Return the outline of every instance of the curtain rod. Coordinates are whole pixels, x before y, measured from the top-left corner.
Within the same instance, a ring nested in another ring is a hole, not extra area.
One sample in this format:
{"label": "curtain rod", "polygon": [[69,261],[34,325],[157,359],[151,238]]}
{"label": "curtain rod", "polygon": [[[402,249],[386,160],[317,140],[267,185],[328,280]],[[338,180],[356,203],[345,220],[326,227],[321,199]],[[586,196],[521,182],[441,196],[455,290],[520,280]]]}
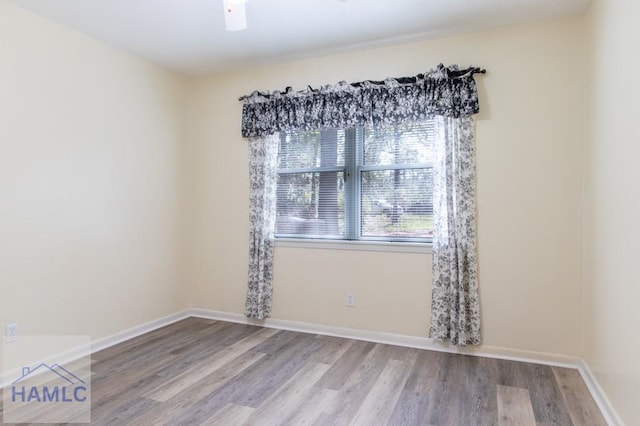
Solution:
{"label": "curtain rod", "polygon": [[[385,80],[378,81],[374,80],[367,80],[351,83],[348,85],[355,88],[360,88],[366,85],[384,86],[388,80],[394,80],[401,84],[413,84],[420,80],[422,80],[429,75],[422,73],[412,77],[405,77],[389,78]],[[449,68],[439,64],[435,71],[443,71],[446,73],[446,77],[452,79],[460,78],[477,74],[486,74],[486,69],[475,67],[470,67],[462,70]],[[292,86],[287,86],[284,91],[276,91],[272,93],[268,93],[257,91],[252,92],[250,95],[246,95],[239,97],[239,102],[256,95],[267,98],[271,97],[274,93],[290,93],[294,92]],[[316,92],[320,91],[308,85],[306,90],[297,91],[296,93]]]}

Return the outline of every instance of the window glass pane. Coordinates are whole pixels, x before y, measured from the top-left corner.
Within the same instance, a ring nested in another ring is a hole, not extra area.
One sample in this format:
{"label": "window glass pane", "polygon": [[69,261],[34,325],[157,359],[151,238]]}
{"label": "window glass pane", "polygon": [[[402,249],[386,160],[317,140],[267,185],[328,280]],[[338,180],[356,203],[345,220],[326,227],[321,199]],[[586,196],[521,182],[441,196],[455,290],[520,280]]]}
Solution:
{"label": "window glass pane", "polygon": [[345,163],[345,130],[330,129],[330,130],[311,132],[306,133],[302,132],[288,133],[281,136],[280,146],[278,158],[278,169],[298,169],[322,167],[343,167]]}
{"label": "window glass pane", "polygon": [[344,172],[330,172],[316,173],[298,173],[280,174],[278,178],[276,235],[298,235],[343,237],[345,228],[344,219]]}
{"label": "window glass pane", "polygon": [[395,127],[365,128],[364,132],[363,165],[386,165],[432,163],[432,143],[435,129],[433,119],[423,122]]}
{"label": "window glass pane", "polygon": [[415,169],[365,171],[361,172],[361,231],[363,237],[427,238],[432,238],[433,216],[432,168],[428,168]]}

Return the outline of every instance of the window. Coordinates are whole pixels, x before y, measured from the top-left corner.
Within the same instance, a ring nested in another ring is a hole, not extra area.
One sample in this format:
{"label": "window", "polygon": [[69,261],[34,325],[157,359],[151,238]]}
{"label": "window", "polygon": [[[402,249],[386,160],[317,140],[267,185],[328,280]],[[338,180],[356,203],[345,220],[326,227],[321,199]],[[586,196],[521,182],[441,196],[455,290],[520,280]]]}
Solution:
{"label": "window", "polygon": [[434,122],[430,121],[386,128],[367,128],[333,129],[314,132],[294,132],[281,134],[278,162],[276,237],[426,242],[431,240],[433,219],[432,174]]}

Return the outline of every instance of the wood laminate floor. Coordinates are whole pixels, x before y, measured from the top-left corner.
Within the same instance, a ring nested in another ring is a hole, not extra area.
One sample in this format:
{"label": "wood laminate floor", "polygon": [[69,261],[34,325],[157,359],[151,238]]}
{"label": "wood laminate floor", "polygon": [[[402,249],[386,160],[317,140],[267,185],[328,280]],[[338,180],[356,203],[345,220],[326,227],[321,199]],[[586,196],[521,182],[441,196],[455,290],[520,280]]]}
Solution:
{"label": "wood laminate floor", "polygon": [[189,318],[96,353],[92,357],[92,423],[102,425],[456,425],[601,425],[606,424],[577,370],[525,363],[451,354],[194,318]]}

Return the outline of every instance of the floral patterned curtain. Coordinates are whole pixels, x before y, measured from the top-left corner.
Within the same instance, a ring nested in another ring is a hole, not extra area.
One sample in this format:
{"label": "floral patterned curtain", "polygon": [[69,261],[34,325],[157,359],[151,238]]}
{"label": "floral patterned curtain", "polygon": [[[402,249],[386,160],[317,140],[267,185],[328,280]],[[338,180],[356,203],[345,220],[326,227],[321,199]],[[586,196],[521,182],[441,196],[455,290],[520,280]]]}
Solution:
{"label": "floral patterned curtain", "polygon": [[346,128],[360,126],[388,126],[420,121],[437,116],[441,135],[434,172],[433,292],[430,337],[457,345],[480,344],[480,332],[475,223],[475,167],[473,121],[471,115],[479,111],[477,89],[473,75],[485,71],[474,67],[464,69],[439,65],[435,70],[417,76],[347,84],[343,83],[298,92],[288,88],[283,92],[264,93],[256,92],[243,97],[242,135],[250,140],[250,161],[251,203],[249,285],[246,302],[246,315],[251,318],[265,319],[270,314],[272,298],[272,279],[277,168],[278,133],[288,131],[311,131],[329,128]]}
{"label": "floral patterned curtain", "polygon": [[279,142],[279,135],[269,135],[259,138],[250,138],[249,143],[250,161],[249,168],[250,193],[249,254],[249,270],[248,287],[245,310],[245,315],[250,318],[261,319],[269,317],[272,304],[272,284],[274,237],[276,214],[277,166],[277,157]]}
{"label": "floral patterned curtain", "polygon": [[431,317],[429,337],[442,341],[450,340],[452,344],[462,346],[470,344],[479,344],[481,340],[476,249],[475,160],[475,143],[473,118],[468,116],[459,118],[436,117],[436,137],[433,173],[434,231],[432,246],[433,266],[433,279]]}
{"label": "floral patterned curtain", "polygon": [[289,131],[312,131],[329,128],[347,128],[361,126],[397,125],[425,120],[434,116],[461,117],[477,113],[479,109],[476,83],[473,77],[474,73],[485,72],[477,67],[459,70],[457,66],[446,67],[440,65],[434,70],[414,77],[390,78],[383,81],[367,81],[349,84],[345,82],[298,92],[289,87],[283,92],[264,93],[258,92],[239,98],[243,101],[242,136],[255,137]]}

